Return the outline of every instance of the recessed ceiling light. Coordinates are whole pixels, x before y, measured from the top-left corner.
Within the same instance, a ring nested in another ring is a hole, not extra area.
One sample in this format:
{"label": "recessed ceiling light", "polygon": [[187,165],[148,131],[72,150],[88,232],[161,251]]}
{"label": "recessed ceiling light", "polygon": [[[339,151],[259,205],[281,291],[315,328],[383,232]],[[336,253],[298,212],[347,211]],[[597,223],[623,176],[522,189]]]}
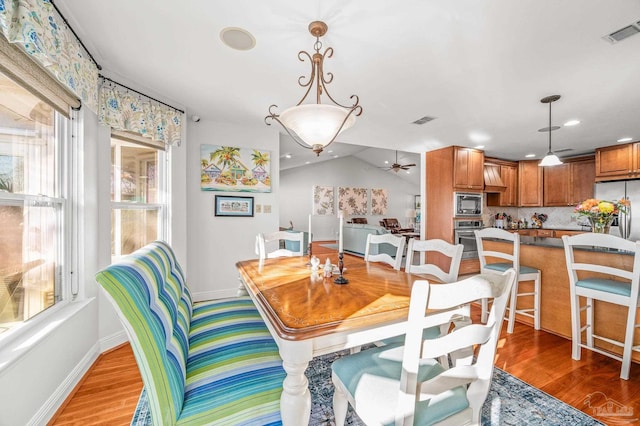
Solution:
{"label": "recessed ceiling light", "polygon": [[576,125],[580,123],[580,120],[574,119],[572,120],[570,120],[564,123],[564,126],[572,126]]}
{"label": "recessed ceiling light", "polygon": [[337,158],[339,157],[339,155],[335,155],[332,157]]}
{"label": "recessed ceiling light", "polygon": [[632,141],[632,138],[630,137],[626,137],[624,138],[618,139],[617,142],[628,142]]}
{"label": "recessed ceiling light", "polygon": [[536,156],[535,154],[528,154],[524,156],[527,158],[532,158]]}
{"label": "recessed ceiling light", "polygon": [[306,161],[305,164],[310,164],[310,161]]}
{"label": "recessed ceiling light", "polygon": [[385,164],[389,164],[389,161],[385,160],[384,162]]}
{"label": "recessed ceiling light", "polygon": [[330,153],[333,153],[333,150],[329,150],[326,152]]}
{"label": "recessed ceiling light", "polygon": [[285,153],[285,158],[289,159],[292,158],[292,155],[288,153],[286,155]]}
{"label": "recessed ceiling light", "polygon": [[256,45],[256,41],[253,35],[246,30],[241,28],[235,27],[225,27],[220,33],[220,37],[224,44],[233,49],[238,50],[244,51],[252,49]]}
{"label": "recessed ceiling light", "polygon": [[408,174],[410,174],[410,171],[408,170],[405,172]]}
{"label": "recessed ceiling light", "polygon": [[483,149],[486,147],[483,145],[479,145],[474,147],[476,148],[474,149]]}

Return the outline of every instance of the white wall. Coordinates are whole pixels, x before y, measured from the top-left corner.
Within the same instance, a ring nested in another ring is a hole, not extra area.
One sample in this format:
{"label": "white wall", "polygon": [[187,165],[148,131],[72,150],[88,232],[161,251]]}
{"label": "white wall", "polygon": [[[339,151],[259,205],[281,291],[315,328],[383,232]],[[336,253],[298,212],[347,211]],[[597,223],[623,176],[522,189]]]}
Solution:
{"label": "white wall", "polygon": [[[260,121],[253,126],[214,122],[203,119],[197,123],[189,121],[187,130],[189,135],[187,150],[187,160],[186,193],[188,209],[187,214],[187,246],[188,266],[187,281],[195,300],[201,300],[224,297],[235,296],[239,284],[237,271],[235,265],[237,261],[257,257],[254,251],[255,238],[258,233],[275,231],[278,227],[278,178],[279,160],[278,133]],[[272,193],[240,193],[205,191],[200,190],[200,144],[231,146],[245,148],[254,148],[271,151]],[[231,195],[254,196],[254,204],[271,205],[271,214],[256,213],[254,217],[214,217],[214,200],[216,195]]]}
{"label": "white wall", "polygon": [[[396,176],[394,172],[381,170],[355,157],[344,157],[305,166],[282,171],[280,175],[280,211],[279,220],[280,226],[289,227],[289,221],[293,223],[294,229],[306,231],[308,227],[308,217],[312,210],[313,195],[312,190],[313,186],[333,186],[335,190],[335,206],[337,212],[338,204],[337,195],[339,187],[363,187],[369,189],[368,213],[371,212],[370,188],[382,188],[387,190],[388,198],[388,212],[385,216],[359,215],[354,217],[367,217],[368,223],[377,225],[381,218],[397,218],[403,226],[407,225],[406,210],[414,208],[414,196],[420,194],[420,186],[411,184]],[[337,239],[338,223],[336,216],[312,216],[312,231],[315,241],[328,240],[333,240]],[[329,155],[324,152],[320,155]],[[419,173],[417,169],[412,172]]]}

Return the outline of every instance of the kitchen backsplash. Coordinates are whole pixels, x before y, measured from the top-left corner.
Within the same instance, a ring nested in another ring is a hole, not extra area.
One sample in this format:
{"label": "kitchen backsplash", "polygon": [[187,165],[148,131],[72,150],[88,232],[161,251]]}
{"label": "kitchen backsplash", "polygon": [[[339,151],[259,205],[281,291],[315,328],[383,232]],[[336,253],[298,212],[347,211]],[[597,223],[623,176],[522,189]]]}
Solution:
{"label": "kitchen backsplash", "polygon": [[504,212],[512,217],[512,220],[519,220],[526,219],[530,227],[532,222],[531,217],[534,213],[543,213],[549,216],[547,221],[543,223],[543,228],[571,229],[582,230],[582,226],[589,227],[588,222],[582,217],[578,218],[574,211],[574,207],[542,207],[520,208],[490,207],[485,205],[484,210],[483,219],[485,226],[494,226],[495,222],[495,214]]}

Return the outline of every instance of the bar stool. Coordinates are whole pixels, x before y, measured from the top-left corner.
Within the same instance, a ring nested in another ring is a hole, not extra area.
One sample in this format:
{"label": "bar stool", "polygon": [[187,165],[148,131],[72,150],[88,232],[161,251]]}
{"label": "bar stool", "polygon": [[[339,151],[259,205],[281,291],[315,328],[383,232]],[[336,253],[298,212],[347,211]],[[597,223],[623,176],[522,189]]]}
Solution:
{"label": "bar stool", "polygon": [[[507,333],[513,333],[516,313],[532,318],[534,322],[534,330],[540,330],[540,297],[541,275],[540,270],[520,264],[519,256],[520,248],[520,235],[496,228],[487,228],[475,231],[481,273],[491,273],[500,274],[512,267],[517,271],[517,278],[512,290],[510,301],[508,309],[509,313],[507,318],[508,322]],[[513,248],[511,253],[485,250],[483,243],[484,238],[502,240],[502,242],[511,242]],[[517,309],[517,297],[533,296],[534,300],[532,308]],[[518,293],[519,282],[534,281],[534,288],[533,292]],[[487,322],[488,311],[487,300],[482,300],[482,321]],[[494,258],[503,259],[508,262],[487,263],[487,258]]]}
{"label": "bar stool", "polygon": [[[640,273],[640,241],[632,242],[613,235],[594,233],[585,233],[579,235],[562,237],[564,244],[567,268],[569,276],[571,300],[572,338],[572,358],[579,361],[581,357],[581,348],[585,348],[622,362],[620,378],[628,380],[631,362],[632,351],[640,351],[640,347],[634,347],[633,342],[636,325],[636,315],[638,304]],[[594,334],[594,300],[602,301],[627,307],[627,316],[624,341],[620,341]],[[575,246],[591,246],[599,248],[622,250],[633,254],[632,271],[605,265],[606,254],[597,257],[603,264],[583,263],[574,261]],[[622,348],[622,356],[594,347],[594,338]],[[582,310],[586,313],[584,327],[581,321]],[[586,332],[586,343],[582,343],[582,331]],[[586,298],[586,304],[581,306],[580,297]],[[586,272],[592,273],[587,276]]]}

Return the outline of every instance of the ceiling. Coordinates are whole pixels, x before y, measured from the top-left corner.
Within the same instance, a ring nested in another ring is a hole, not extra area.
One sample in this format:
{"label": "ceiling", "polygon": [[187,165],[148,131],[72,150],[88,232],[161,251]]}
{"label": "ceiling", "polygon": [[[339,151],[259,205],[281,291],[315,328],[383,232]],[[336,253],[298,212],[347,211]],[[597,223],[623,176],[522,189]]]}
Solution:
{"label": "ceiling", "polygon": [[[313,19],[327,22],[328,34],[322,38],[323,48],[332,47],[335,55],[325,61],[325,71],[335,74],[328,92],[339,102],[348,104],[350,95],[357,94],[364,110],[354,127],[339,135],[337,148],[356,151],[355,155],[378,165],[378,155],[393,155],[396,149],[408,153],[418,153],[450,145],[483,146],[487,155],[520,161],[528,153],[540,158],[548,151],[548,134],[537,131],[549,125],[549,107],[539,99],[556,93],[563,97],[552,105],[552,125],[560,125],[573,118],[582,123],[552,132],[552,148],[562,156],[592,152],[595,147],[616,144],[621,137],[640,138],[640,34],[612,44],[603,37],[640,20],[639,0],[455,0],[403,0],[395,2],[384,0],[237,0],[233,2],[146,0],[58,0],[54,1],[101,66],[103,74],[205,119],[265,127],[265,132],[278,132],[276,126],[263,126],[270,104],[278,104],[278,112],[296,104],[304,94],[297,77],[308,74],[310,65],[297,60],[300,49],[311,52],[315,41],[306,28]],[[226,27],[246,28],[256,39],[255,48],[245,51],[233,50],[222,43],[219,32]],[[295,162],[318,161],[312,151],[301,149]],[[296,150],[297,145],[283,136],[281,154]],[[436,117],[424,125],[411,124],[423,116]],[[282,160],[283,169],[295,161]],[[359,147],[381,148],[383,152]],[[406,162],[419,162],[414,156]],[[322,152],[322,159],[333,154]]]}

